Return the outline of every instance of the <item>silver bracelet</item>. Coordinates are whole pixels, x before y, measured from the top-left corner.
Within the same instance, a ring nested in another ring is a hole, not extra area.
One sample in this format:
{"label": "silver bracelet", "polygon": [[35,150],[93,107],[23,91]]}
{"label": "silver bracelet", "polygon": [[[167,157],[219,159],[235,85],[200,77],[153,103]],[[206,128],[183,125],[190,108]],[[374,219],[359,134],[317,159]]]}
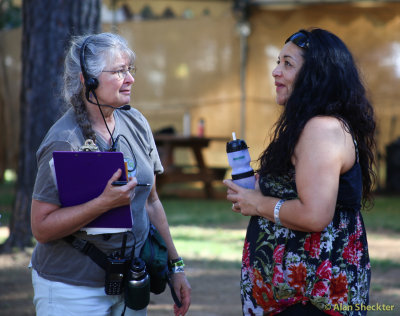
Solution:
{"label": "silver bracelet", "polygon": [[279,200],[276,204],[274,208],[274,216],[275,224],[280,226],[282,225],[280,221],[279,215],[280,209],[283,204],[285,201],[286,200],[283,199]]}

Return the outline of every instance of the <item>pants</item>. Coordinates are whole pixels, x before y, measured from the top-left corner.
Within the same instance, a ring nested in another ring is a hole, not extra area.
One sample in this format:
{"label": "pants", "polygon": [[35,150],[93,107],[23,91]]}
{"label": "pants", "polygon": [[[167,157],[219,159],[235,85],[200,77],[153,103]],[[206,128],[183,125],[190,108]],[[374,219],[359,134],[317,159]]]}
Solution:
{"label": "pants", "polygon": [[[37,316],[57,316],[61,315],[66,316],[79,316],[83,315],[98,316],[120,316],[124,308],[124,299],[123,295],[106,295],[104,291],[104,287],[92,287],[72,285],[60,282],[50,281],[39,276],[36,271],[32,268],[32,280],[34,291],[34,295],[33,302],[35,306]],[[125,316],[147,316],[147,308],[137,311],[126,308]]]}

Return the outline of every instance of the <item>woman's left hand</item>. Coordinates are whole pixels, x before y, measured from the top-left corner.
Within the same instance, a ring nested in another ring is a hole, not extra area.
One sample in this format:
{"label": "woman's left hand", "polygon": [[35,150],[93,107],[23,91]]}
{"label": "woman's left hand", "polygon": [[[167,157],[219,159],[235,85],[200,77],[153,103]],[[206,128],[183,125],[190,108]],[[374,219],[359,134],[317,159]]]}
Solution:
{"label": "woman's left hand", "polygon": [[223,183],[228,189],[227,192],[227,200],[232,201],[232,211],[239,213],[245,216],[250,216],[259,215],[257,209],[257,197],[261,195],[258,183],[258,175],[256,175],[256,182],[254,190],[241,187],[236,184],[231,180],[224,180]]}
{"label": "woman's left hand", "polygon": [[187,312],[189,308],[191,301],[191,288],[189,283],[184,273],[174,273],[176,274],[172,274],[171,281],[178,298],[182,304],[181,308],[180,306],[179,308],[175,303],[174,308],[174,312],[175,316],[184,316]]}

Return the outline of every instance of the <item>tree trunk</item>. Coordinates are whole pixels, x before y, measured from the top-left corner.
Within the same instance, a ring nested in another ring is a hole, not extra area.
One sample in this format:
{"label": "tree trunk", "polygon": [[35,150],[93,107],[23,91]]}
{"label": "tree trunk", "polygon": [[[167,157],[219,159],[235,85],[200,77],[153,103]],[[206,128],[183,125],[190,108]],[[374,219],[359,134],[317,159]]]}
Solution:
{"label": "tree trunk", "polygon": [[43,0],[39,1],[31,0],[23,0],[22,64],[22,79],[20,99],[21,105],[20,116],[21,120],[17,186],[16,191],[16,198],[10,223],[10,235],[3,247],[2,251],[8,251],[15,247],[22,248],[33,244],[30,222],[30,210],[33,187],[37,171],[36,158],[35,154],[41,142],[47,131],[63,111],[64,105],[60,96],[62,85],[63,64],[65,51],[71,36],[99,32],[101,26],[100,22],[101,0]]}

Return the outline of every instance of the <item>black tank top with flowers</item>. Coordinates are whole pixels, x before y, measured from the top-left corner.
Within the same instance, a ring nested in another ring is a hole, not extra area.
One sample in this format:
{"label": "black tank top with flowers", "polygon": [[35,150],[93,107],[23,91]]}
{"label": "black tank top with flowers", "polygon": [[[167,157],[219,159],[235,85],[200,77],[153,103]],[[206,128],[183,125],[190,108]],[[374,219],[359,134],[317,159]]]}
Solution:
{"label": "black tank top with flowers", "polygon": [[[244,315],[274,315],[297,303],[305,303],[309,302],[329,315],[367,315],[365,309],[368,304],[371,273],[366,233],[361,213],[362,178],[356,145],[357,159],[352,168],[340,177],[338,196],[333,220],[322,232],[314,233],[301,232],[278,226],[273,222],[261,217],[252,217],[249,223],[244,246],[241,275],[241,293]],[[260,177],[260,188],[263,194],[288,200],[297,198],[294,168],[287,175],[278,177],[268,176]]]}

